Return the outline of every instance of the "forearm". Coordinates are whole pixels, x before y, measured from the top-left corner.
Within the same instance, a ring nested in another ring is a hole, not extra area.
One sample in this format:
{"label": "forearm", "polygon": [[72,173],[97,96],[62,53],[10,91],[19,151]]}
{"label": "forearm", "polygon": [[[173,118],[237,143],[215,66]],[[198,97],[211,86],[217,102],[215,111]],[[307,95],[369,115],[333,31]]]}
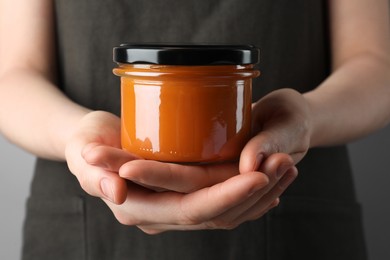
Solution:
{"label": "forearm", "polygon": [[316,89],[304,95],[308,102],[310,108],[313,128],[311,139],[311,147],[318,146],[342,144],[366,135],[374,131],[383,127],[390,122],[390,64],[387,58],[368,53],[357,55],[345,62],[334,71],[330,77],[326,80]]}
{"label": "forearm", "polygon": [[1,75],[0,82],[0,132],[12,142],[32,153],[38,156],[50,159],[61,160],[65,159],[64,152],[66,143],[80,119],[88,112],[88,110],[72,102],[50,81],[40,73],[31,69],[13,69]]}

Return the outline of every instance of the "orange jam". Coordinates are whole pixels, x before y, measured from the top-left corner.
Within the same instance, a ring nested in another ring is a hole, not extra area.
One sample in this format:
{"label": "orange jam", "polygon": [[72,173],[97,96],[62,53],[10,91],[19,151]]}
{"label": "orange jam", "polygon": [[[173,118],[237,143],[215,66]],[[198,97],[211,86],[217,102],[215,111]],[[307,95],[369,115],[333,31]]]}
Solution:
{"label": "orange jam", "polygon": [[[217,61],[217,65],[161,64],[157,63],[171,63],[163,58],[153,64],[147,64],[137,56],[137,62],[127,63],[117,56],[113,59],[118,62],[118,67],[114,69],[114,74],[121,77],[121,137],[123,149],[143,158],[168,162],[189,163],[229,161],[238,159],[241,151],[250,137],[251,129],[251,92],[252,78],[258,76],[259,72],[253,69],[253,64],[224,64]],[[202,46],[203,49],[211,46]],[[183,63],[182,57],[179,63]]]}

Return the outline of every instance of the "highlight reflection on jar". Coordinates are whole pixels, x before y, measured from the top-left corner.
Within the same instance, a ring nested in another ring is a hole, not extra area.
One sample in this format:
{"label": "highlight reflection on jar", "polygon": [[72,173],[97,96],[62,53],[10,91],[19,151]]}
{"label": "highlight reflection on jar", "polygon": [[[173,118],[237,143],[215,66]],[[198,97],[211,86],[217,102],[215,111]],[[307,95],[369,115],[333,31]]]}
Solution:
{"label": "highlight reflection on jar", "polygon": [[[122,145],[123,149],[147,159],[172,162],[189,163],[229,161],[237,159],[242,149],[250,136],[251,126],[251,79],[259,75],[258,71],[253,69],[253,65],[258,59],[258,50],[252,46],[209,46],[188,45],[184,46],[148,45],[144,46],[123,45],[114,49],[114,60],[120,64],[114,71],[116,75],[121,76],[121,101]],[[232,53],[236,53],[241,51],[247,54],[245,62],[241,62],[243,58],[231,57]],[[157,54],[146,62],[151,51],[160,55],[163,51],[165,56],[156,60]],[[214,54],[220,52],[220,57],[214,57],[210,63],[210,51]],[[132,61],[130,55],[132,51],[137,54],[136,61]],[[180,56],[180,63],[176,65],[176,56]],[[192,58],[195,52],[197,59],[196,63]],[[140,59],[139,55],[143,52],[144,57]],[[226,65],[221,60],[221,56],[225,61]],[[204,59],[209,59],[205,65]],[[171,50],[168,56],[167,49]]]}

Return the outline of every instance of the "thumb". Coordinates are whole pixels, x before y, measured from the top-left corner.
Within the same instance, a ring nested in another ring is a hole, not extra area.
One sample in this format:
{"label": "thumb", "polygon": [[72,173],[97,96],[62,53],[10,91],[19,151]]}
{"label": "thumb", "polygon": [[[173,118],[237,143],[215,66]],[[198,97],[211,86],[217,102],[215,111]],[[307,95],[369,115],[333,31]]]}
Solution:
{"label": "thumb", "polygon": [[67,163],[70,171],[75,175],[84,191],[93,196],[99,197],[107,199],[116,204],[121,204],[125,201],[127,194],[127,185],[126,181],[118,175],[118,173],[105,169],[101,167],[89,164],[83,157],[81,151],[83,150],[76,147],[72,147],[73,145],[67,146],[66,155]]}
{"label": "thumb", "polygon": [[141,159],[140,157],[133,154],[127,152],[122,149],[97,143],[90,143],[85,145],[82,151],[82,156],[87,163],[113,172],[118,172],[122,165],[130,161],[137,159]]}
{"label": "thumb", "polygon": [[240,158],[239,165],[239,169],[240,173],[244,173],[253,171],[257,171],[264,160],[272,154],[277,153],[284,152],[278,147],[277,143],[273,142],[271,136],[266,134],[267,133],[263,132],[253,137],[253,138],[246,144],[241,153]]}
{"label": "thumb", "polygon": [[[116,204],[121,204],[126,200],[127,190],[127,185],[126,181],[114,173],[103,173],[102,176],[96,181],[99,182],[99,185],[100,188],[99,193],[104,196],[100,196],[100,197],[105,198]],[[93,184],[93,180],[91,183]]]}

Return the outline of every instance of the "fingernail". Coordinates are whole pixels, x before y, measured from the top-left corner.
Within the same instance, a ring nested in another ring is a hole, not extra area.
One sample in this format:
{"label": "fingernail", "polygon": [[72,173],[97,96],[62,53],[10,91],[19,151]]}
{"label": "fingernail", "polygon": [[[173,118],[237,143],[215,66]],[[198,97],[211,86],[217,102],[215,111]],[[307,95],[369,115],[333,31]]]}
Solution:
{"label": "fingernail", "polygon": [[113,189],[111,183],[107,178],[103,178],[100,183],[101,187],[101,189],[106,198],[110,200],[112,202],[114,202],[114,194]]}

